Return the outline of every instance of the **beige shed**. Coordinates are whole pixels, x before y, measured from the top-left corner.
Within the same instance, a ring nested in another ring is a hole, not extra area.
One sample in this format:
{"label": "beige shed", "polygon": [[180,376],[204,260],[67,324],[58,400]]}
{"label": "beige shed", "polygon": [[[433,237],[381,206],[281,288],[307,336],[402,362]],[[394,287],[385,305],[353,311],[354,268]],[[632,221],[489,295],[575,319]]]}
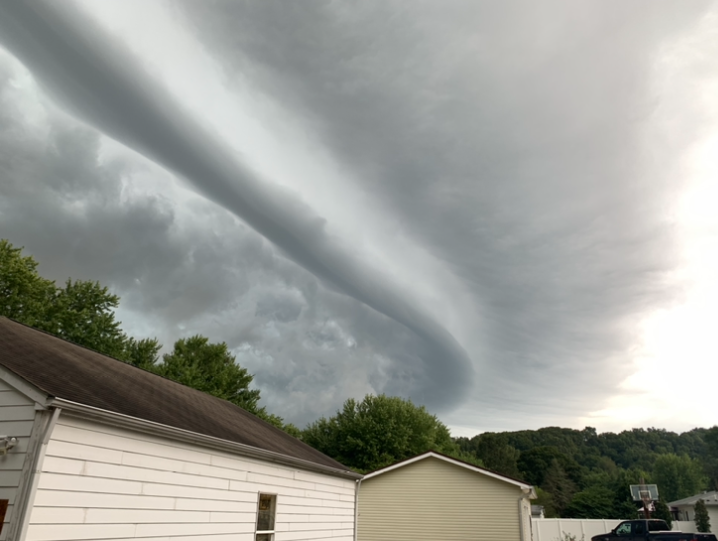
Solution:
{"label": "beige shed", "polygon": [[360,482],[358,513],[358,541],[437,541],[442,540],[531,541],[531,513],[530,498],[536,497],[533,487],[525,483],[435,452],[428,452],[368,474]]}

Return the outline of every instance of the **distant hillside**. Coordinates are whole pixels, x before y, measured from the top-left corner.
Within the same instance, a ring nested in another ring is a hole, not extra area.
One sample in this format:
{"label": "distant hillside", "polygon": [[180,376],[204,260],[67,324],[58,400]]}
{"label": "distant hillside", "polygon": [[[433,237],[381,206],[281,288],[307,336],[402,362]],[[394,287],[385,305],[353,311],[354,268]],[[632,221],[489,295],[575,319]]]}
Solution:
{"label": "distant hillside", "polygon": [[629,485],[638,483],[642,477],[648,482],[657,484],[664,503],[692,495],[706,489],[718,489],[718,426],[710,429],[699,428],[680,434],[660,429],[635,429],[618,433],[599,433],[589,426],[583,430],[548,427],[537,430],[481,434],[471,438],[455,438],[462,452],[481,460],[486,467],[503,474],[520,478],[539,488],[538,504],[545,505],[547,516],[582,518],[627,518],[635,515],[637,506],[630,498]]}

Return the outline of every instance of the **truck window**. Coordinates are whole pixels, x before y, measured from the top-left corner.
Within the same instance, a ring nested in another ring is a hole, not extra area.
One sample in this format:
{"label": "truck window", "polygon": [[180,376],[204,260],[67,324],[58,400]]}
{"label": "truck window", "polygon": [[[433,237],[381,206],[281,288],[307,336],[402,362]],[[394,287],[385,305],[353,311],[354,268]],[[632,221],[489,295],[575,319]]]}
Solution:
{"label": "truck window", "polygon": [[634,535],[644,535],[645,533],[645,526],[644,522],[637,522],[635,523],[634,524]]}
{"label": "truck window", "polygon": [[659,520],[651,520],[648,524],[649,531],[669,531],[670,529],[665,521]]}
{"label": "truck window", "polygon": [[616,535],[623,536],[630,536],[631,534],[631,523],[629,522],[624,522],[619,525],[616,529]]}

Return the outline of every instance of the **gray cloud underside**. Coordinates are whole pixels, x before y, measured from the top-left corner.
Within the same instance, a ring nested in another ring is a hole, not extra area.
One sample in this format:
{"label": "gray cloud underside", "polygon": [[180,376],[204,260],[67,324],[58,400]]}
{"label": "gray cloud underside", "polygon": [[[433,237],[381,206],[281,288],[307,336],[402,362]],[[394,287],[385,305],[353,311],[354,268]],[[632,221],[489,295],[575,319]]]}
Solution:
{"label": "gray cloud underside", "polygon": [[669,210],[679,187],[673,162],[692,141],[689,135],[674,146],[662,146],[654,119],[662,100],[653,83],[655,64],[663,46],[695,25],[710,3],[636,2],[632,3],[516,2],[364,2],[352,4],[318,1],[289,4],[280,1],[236,2],[178,2],[187,24],[225,68],[229,85],[249,80],[299,117],[370,192],[378,195],[409,237],[441,258],[463,279],[481,313],[474,344],[465,344],[470,352],[483,351],[481,372],[463,416],[452,418],[458,424],[501,427],[532,414],[544,424],[598,409],[632,367],[627,365],[641,315],[675,302],[682,290],[672,278],[679,249]]}
{"label": "gray cloud underside", "polygon": [[7,238],[37,258],[41,274],[62,282],[68,277],[99,280],[120,295],[123,327],[136,336],[158,336],[167,349],[178,338],[198,333],[229,344],[242,364],[252,372],[266,407],[300,426],[334,412],[347,397],[360,397],[369,392],[408,396],[423,377],[421,366],[422,342],[403,326],[351,298],[324,288],[314,276],[278,253],[269,243],[226,211],[200,198],[177,198],[175,178],[128,151],[110,159],[102,156],[100,133],[50,109],[37,117],[36,104],[24,103],[14,82],[23,78],[0,51],[0,237]]}
{"label": "gray cloud underside", "polygon": [[189,181],[204,195],[237,215],[278,246],[294,260],[339,290],[403,324],[422,339],[424,345],[418,355],[423,361],[423,374],[410,392],[417,400],[435,407],[452,405],[460,401],[471,381],[470,363],[464,351],[451,335],[397,294],[381,275],[355,259],[325,232],[323,221],[291,196],[271,188],[234,158],[231,152],[219,141],[186,115],[143,71],[136,61],[100,33],[82,14],[63,3],[61,14],[51,3],[3,3],[0,19],[0,39],[66,107],[79,117],[116,139],[146,155]]}

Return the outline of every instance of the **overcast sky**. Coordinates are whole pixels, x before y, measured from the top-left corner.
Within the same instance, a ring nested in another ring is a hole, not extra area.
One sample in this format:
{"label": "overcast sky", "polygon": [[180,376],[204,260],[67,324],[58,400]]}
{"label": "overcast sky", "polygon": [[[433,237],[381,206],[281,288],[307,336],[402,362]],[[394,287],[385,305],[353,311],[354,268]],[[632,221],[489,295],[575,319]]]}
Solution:
{"label": "overcast sky", "polygon": [[425,405],[460,435],[554,425],[605,430],[655,426],[679,431],[718,423],[711,400],[718,377],[718,64],[718,2],[384,1],[108,1],[3,3],[0,9],[0,234],[39,260],[41,274],[63,282],[67,277],[98,280],[123,298],[119,315],[130,335],[157,336],[168,349],[177,338],[199,333],[226,343],[253,375],[267,409],[300,425],[335,412],[347,398],[382,393],[405,396]]}

